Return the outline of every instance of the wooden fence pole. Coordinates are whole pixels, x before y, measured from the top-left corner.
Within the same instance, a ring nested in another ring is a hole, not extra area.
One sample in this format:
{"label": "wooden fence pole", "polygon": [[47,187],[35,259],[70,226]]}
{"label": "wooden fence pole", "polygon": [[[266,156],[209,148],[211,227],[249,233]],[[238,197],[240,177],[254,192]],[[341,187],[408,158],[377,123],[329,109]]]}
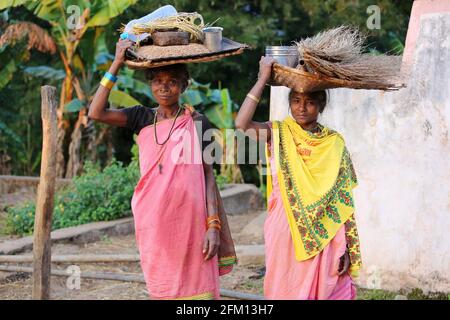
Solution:
{"label": "wooden fence pole", "polygon": [[33,299],[50,299],[51,252],[51,240],[50,236],[51,230],[56,176],[57,109],[57,92],[55,87],[49,86],[43,86],[41,89],[41,112],[43,135],[40,178],[37,193],[34,232],[33,254],[34,258],[33,265],[33,290],[32,295]]}

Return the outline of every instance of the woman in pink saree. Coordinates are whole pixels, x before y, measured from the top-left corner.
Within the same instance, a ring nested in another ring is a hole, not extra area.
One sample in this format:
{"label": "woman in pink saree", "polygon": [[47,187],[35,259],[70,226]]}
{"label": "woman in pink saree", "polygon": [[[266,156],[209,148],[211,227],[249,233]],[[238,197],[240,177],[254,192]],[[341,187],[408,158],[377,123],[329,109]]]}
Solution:
{"label": "woman in pink saree", "polygon": [[[159,105],[157,108],[148,108],[140,105],[120,110],[104,110],[110,89],[104,86],[100,86],[90,106],[89,117],[107,123],[130,128],[138,135],[136,140],[139,150],[140,178],[135,188],[131,203],[135,226],[136,238],[141,260],[141,266],[151,299],[216,299],[220,297],[219,276],[229,272],[236,261],[234,247],[223,206],[213,173],[212,165],[204,162],[202,155],[202,133],[205,126],[211,126],[206,118],[187,105],[182,106],[178,103],[180,95],[187,87],[189,76],[185,65],[174,65],[149,70],[147,74],[151,83],[152,92]],[[116,51],[116,58],[109,72],[115,75],[123,63],[124,52],[132,44],[127,40],[119,40]]]}
{"label": "woman in pink saree", "polygon": [[291,91],[289,98],[291,115],[282,121],[262,122],[251,121],[263,90],[270,78],[274,58],[263,57],[260,62],[260,72],[258,80],[243,103],[235,121],[236,127],[243,130],[252,129],[247,132],[257,139],[267,142],[266,154],[268,161],[267,187],[268,193],[268,213],[264,227],[266,270],[264,285],[264,296],[269,299],[351,300],[355,298],[356,292],[352,277],[356,276],[361,264],[358,238],[354,216],[354,208],[352,190],[357,185],[356,176],[342,136],[337,132],[318,123],[317,118],[326,105],[326,95],[325,91],[303,93]]}

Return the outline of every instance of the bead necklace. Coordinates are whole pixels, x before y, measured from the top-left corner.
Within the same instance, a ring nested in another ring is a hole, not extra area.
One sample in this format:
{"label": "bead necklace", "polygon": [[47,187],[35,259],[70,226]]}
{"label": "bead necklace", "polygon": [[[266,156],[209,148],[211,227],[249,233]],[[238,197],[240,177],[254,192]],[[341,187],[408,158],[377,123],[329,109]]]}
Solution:
{"label": "bead necklace", "polygon": [[[157,115],[159,107],[157,109],[155,113],[154,122],[153,120],[154,132],[154,136],[155,142],[157,145],[164,146],[171,136],[176,120],[178,117],[182,108],[181,106],[180,106],[172,123],[172,125],[168,135],[166,139],[161,143],[158,141],[157,134],[156,126],[157,122]],[[162,167],[161,160],[163,153],[162,151],[161,154],[158,160],[158,166],[160,175],[162,172]],[[165,150],[164,148],[163,152]]]}

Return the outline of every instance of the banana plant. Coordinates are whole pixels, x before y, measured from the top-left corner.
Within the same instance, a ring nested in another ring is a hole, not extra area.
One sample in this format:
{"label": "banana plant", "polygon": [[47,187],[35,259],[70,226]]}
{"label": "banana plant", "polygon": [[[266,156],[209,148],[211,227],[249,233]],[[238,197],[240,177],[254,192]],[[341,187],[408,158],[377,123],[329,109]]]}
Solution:
{"label": "banana plant", "polygon": [[[203,84],[193,81],[190,86],[181,97],[182,102],[187,103],[195,107],[199,108],[216,127],[220,129],[216,134],[215,138],[222,148],[223,156],[220,172],[221,176],[225,177],[228,183],[243,183],[243,177],[238,164],[236,164],[236,156],[237,146],[234,131],[228,129],[234,129],[234,119],[238,105],[231,100],[229,90],[221,87],[219,82],[219,89],[212,89],[210,84]],[[227,163],[226,159],[234,159],[233,163]]]}
{"label": "banana plant", "polygon": [[[84,125],[88,130],[94,128],[93,124],[87,121],[86,106],[92,97],[100,80],[100,74],[108,69],[112,56],[107,52],[105,37],[102,26],[108,24],[111,20],[138,0],[104,1],[82,1],[48,0],[36,1],[12,0],[6,1],[2,0],[0,4],[0,10],[21,5],[32,11],[38,17],[47,21],[51,24],[51,37],[57,45],[57,51],[63,68],[59,69],[48,66],[41,66],[24,68],[24,73],[56,81],[62,81],[60,102],[58,110],[58,126],[60,130],[58,136],[58,156],[57,175],[62,177],[65,169],[65,177],[73,177],[80,170],[81,154],[81,131]],[[209,84],[204,85],[193,81],[192,85],[183,95],[182,100],[200,108],[205,113],[212,123],[222,130],[233,128],[233,120],[237,105],[232,102],[228,89],[211,89]],[[119,75],[119,81],[112,91],[109,100],[110,104],[117,106],[127,107],[142,103],[133,97],[136,92],[154,100],[148,84],[133,78],[133,71],[123,69]],[[71,123],[62,115],[78,113],[78,117],[73,129],[69,150],[69,159],[66,166],[63,155],[63,145],[64,137]],[[239,182],[243,178],[237,165],[229,166],[225,164],[221,167],[221,172],[229,177],[230,182]],[[70,28],[74,23],[69,11],[70,6],[78,8],[79,18],[75,28]],[[222,144],[224,150],[229,153],[232,149],[226,149],[226,142],[234,138],[227,132],[229,136],[225,137],[221,135],[218,139]],[[88,150],[96,150],[91,145]]]}
{"label": "banana plant", "polygon": [[[58,125],[57,160],[56,173],[58,177],[71,177],[77,174],[81,169],[80,147],[81,143],[81,130],[88,125],[86,104],[79,104],[87,101],[90,93],[83,91],[83,84],[91,83],[89,77],[94,78],[91,71],[86,70],[86,66],[93,66],[92,59],[99,56],[91,49],[96,48],[102,51],[101,45],[92,47],[92,43],[102,38],[99,28],[108,24],[112,19],[120,14],[131,5],[135,4],[138,0],[110,0],[106,1],[100,0],[89,1],[82,0],[3,0],[0,3],[0,10],[18,6],[23,6],[34,13],[38,17],[50,23],[51,27],[51,35],[57,45],[57,50],[65,75],[61,87],[60,101],[58,109]],[[64,157],[64,144],[65,136],[71,125],[69,120],[64,117],[64,112],[67,107],[70,111],[78,109],[78,117],[73,129],[69,150],[69,158],[66,165]],[[6,72],[13,73],[13,66],[9,65]]]}
{"label": "banana plant", "polygon": [[54,54],[56,51],[56,45],[53,39],[46,30],[32,23],[14,20],[10,18],[8,10],[0,11],[0,89],[4,88],[12,78],[14,73],[19,70],[19,66],[30,59],[30,51],[33,49],[45,53]]}

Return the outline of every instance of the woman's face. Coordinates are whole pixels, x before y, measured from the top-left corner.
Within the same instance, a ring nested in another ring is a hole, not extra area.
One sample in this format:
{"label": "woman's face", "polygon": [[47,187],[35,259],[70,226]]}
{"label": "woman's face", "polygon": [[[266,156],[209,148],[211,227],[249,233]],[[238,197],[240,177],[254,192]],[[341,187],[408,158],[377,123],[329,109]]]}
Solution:
{"label": "woman's face", "polygon": [[151,81],[151,88],[153,95],[160,106],[172,106],[178,104],[179,98],[185,88],[185,84],[172,73],[161,71],[156,73]]}
{"label": "woman's face", "polygon": [[302,93],[294,92],[291,97],[290,103],[291,113],[296,122],[302,126],[311,124],[317,121],[318,116],[320,112],[320,107],[317,101],[313,100],[307,93]]}

